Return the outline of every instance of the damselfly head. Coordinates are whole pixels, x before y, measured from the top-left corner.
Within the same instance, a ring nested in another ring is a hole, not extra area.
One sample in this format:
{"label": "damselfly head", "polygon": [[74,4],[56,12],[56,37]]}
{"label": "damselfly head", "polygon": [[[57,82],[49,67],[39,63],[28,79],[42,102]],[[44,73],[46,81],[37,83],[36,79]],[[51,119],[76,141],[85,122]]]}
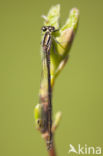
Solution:
{"label": "damselfly head", "polygon": [[55,31],[55,27],[53,26],[43,26],[41,30],[44,32],[46,31],[53,32]]}

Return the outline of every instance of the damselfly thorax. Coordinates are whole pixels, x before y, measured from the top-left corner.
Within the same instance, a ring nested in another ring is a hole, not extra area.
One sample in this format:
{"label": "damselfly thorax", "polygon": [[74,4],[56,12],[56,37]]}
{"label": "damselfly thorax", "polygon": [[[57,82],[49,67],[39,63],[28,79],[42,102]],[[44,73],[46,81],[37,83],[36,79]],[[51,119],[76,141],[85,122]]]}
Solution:
{"label": "damselfly thorax", "polygon": [[49,32],[46,32],[44,36],[43,43],[43,51],[46,52],[44,51],[49,51],[51,47],[51,41],[52,43],[51,38],[51,36]]}

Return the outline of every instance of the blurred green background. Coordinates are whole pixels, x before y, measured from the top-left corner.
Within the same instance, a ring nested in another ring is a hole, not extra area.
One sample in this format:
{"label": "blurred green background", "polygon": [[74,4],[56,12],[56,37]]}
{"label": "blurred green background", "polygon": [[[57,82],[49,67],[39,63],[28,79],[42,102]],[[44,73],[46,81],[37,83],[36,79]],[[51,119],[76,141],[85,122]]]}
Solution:
{"label": "blurred green background", "polygon": [[0,3],[0,70],[1,74],[0,79],[0,156],[36,156],[34,155],[44,156],[48,156],[46,149],[45,144],[36,128],[35,130],[33,113],[34,107],[38,102],[38,95],[40,83],[41,67],[40,50],[41,28],[43,23],[42,14],[46,14],[52,5],[61,4],[61,23],[63,24],[68,16],[70,9],[76,6],[80,11],[80,19],[79,26],[70,54],[70,58],[68,63],[56,81],[53,98],[53,105],[54,113],[59,110],[63,112],[63,117],[60,126],[56,132],[55,139],[58,156],[68,156],[69,144],[73,144],[76,148],[78,144],[84,145],[103,146],[103,0],[54,0],[50,1],[46,0],[40,1],[42,0],[1,0]]}

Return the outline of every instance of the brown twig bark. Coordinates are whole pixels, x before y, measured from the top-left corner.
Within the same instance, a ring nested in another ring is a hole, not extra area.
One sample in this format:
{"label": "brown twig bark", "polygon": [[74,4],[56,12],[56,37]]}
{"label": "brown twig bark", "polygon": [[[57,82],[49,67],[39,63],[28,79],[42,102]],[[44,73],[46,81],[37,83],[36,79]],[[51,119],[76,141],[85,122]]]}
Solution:
{"label": "brown twig bark", "polygon": [[53,145],[51,149],[51,150],[48,151],[49,155],[50,156],[57,156],[56,153],[54,145],[54,141],[53,144]]}

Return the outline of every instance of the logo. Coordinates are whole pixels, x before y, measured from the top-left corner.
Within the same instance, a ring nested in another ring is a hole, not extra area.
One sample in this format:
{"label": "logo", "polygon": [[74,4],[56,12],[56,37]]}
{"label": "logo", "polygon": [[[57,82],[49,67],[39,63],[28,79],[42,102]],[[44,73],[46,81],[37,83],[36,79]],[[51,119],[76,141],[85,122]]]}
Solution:
{"label": "logo", "polygon": [[81,146],[79,143],[78,146],[76,148],[71,144],[70,143],[68,153],[71,154],[69,153],[81,154],[85,155],[83,154],[90,154],[88,155],[92,154],[90,155],[94,154],[101,155],[102,153],[102,148],[99,146],[94,146],[96,147],[92,146],[88,146],[86,143],[84,146]]}

